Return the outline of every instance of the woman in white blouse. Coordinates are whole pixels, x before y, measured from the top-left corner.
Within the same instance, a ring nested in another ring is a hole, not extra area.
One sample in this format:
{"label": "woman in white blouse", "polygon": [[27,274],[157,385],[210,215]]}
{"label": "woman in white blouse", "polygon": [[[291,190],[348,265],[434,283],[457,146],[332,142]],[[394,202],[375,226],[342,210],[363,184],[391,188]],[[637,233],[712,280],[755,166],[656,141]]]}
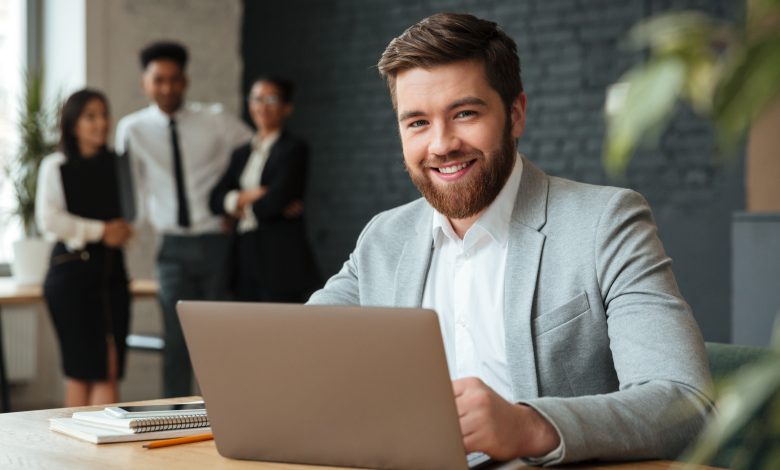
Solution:
{"label": "woman in white blouse", "polygon": [[303,303],[321,284],[318,270],[306,236],[305,223],[302,207],[308,170],[309,148],[304,140],[287,131],[285,125],[293,110],[293,84],[286,79],[271,76],[258,78],[252,86],[248,98],[249,113],[258,130],[252,140],[234,150],[229,166],[210,194],[209,205],[214,214],[231,216],[237,220],[237,233],[232,267],[237,300],[246,301]]}
{"label": "woman in white blouse", "polygon": [[128,280],[121,248],[131,235],[131,227],[121,216],[116,154],[107,148],[109,125],[108,104],[104,94],[86,88],[71,95],[62,107],[60,151],[46,157],[40,166],[36,202],[36,220],[45,235],[57,242],[52,252],[49,270],[44,283],[44,296],[58,337],[66,379],[65,407],[118,402],[118,382],[124,371],[125,341],[129,324],[129,303]]}

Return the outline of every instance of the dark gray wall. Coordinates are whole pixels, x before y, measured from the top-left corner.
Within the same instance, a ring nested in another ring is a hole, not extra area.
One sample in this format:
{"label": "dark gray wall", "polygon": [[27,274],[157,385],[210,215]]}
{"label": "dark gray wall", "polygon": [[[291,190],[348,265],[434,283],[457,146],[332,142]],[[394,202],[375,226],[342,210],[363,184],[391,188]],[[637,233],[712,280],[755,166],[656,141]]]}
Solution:
{"label": "dark gray wall", "polygon": [[716,164],[711,128],[683,108],[664,136],[659,150],[639,152],[623,181],[607,181],[601,166],[604,90],[643,56],[620,46],[629,28],[647,15],[673,8],[694,7],[725,18],[738,18],[742,2],[730,0],[511,0],[501,1],[341,0],[269,2],[246,0],[243,30],[244,90],[254,76],[266,73],[285,74],[297,82],[296,111],[289,128],[308,139],[313,150],[306,205],[311,239],[325,275],[336,272],[351,251],[361,228],[376,213],[419,197],[404,171],[396,126],[388,94],[374,67],[387,42],[418,20],[437,11],[464,11],[498,22],[518,43],[528,101],[527,129],[519,149],[549,173],[588,182],[632,187],[644,194],[651,203],[667,250],[674,261],[679,284],[709,340],[729,340],[730,245],[729,234],[730,212],[744,207],[742,159],[724,166]]}
{"label": "dark gray wall", "polygon": [[732,233],[732,252],[734,256],[733,296],[732,303],[734,313],[739,311],[739,316],[732,317],[732,339],[735,344],[766,347],[771,345],[776,318],[780,318],[780,292],[778,288],[780,277],[780,213],[735,213],[733,218]]}

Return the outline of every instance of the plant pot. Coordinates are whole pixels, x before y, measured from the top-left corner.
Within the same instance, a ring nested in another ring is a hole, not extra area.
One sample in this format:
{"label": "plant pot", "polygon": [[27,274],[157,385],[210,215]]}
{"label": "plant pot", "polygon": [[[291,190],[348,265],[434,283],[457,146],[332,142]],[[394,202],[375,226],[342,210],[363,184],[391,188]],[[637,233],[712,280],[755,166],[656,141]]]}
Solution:
{"label": "plant pot", "polygon": [[18,284],[41,284],[45,277],[48,267],[53,243],[40,238],[29,238],[16,241],[13,245],[14,258],[11,264],[11,268],[14,280]]}

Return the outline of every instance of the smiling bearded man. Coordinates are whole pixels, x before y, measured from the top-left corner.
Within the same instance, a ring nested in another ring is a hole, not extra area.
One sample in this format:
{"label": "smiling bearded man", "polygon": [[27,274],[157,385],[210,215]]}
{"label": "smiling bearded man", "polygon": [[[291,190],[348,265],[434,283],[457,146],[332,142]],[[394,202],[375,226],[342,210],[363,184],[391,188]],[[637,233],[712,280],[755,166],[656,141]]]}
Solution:
{"label": "smiling bearded man", "polygon": [[437,311],[465,452],[483,452],[496,459],[526,458],[535,464],[553,464],[590,459],[621,460],[677,457],[700,429],[713,403],[703,341],[689,307],[681,296],[646,200],[632,190],[583,184],[547,175],[514,149],[525,128],[526,105],[515,42],[494,24],[469,15],[442,13],[420,21],[389,43],[377,66],[388,85],[397,117],[404,159],[408,173],[424,197],[375,216],[364,229],[344,266],[309,302],[313,304],[421,307]]}
{"label": "smiling bearded man", "polygon": [[[431,156],[415,168],[410,168],[409,163],[404,163],[413,183],[435,210],[450,218],[462,219],[474,216],[491,204],[496,198],[511,174],[515,161],[516,145],[511,133],[511,129],[507,120],[500,150],[487,153],[478,150],[454,152],[443,157]],[[428,171],[432,170],[442,172],[442,168],[452,167],[453,162],[463,162],[454,167],[454,174],[464,170],[478,160],[484,161],[485,165],[469,178],[445,188],[439,188],[433,181]]]}

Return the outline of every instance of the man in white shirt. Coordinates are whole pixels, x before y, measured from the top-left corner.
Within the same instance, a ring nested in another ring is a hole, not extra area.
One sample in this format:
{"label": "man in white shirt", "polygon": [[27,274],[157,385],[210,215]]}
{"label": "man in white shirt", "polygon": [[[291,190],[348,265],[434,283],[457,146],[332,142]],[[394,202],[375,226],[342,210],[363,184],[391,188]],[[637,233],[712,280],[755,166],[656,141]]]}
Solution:
{"label": "man in white shirt", "polygon": [[436,14],[415,24],[388,45],[377,68],[387,80],[396,113],[406,169],[424,198],[377,215],[365,228],[344,267],[308,301],[313,304],[349,304],[432,308],[439,317],[466,452],[483,452],[499,460],[523,457],[538,465],[593,459],[675,458],[701,427],[711,406],[709,374],[701,334],[677,286],[646,201],[634,191],[589,185],[548,176],[516,151],[516,141],[524,131],[526,105],[516,44],[494,23],[463,14]]}
{"label": "man in white shirt", "polygon": [[225,271],[230,240],[223,231],[223,218],[212,214],[208,207],[209,193],[227,166],[231,151],[251,138],[252,132],[243,122],[223,111],[221,106],[185,102],[184,97],[188,82],[185,72],[188,56],[186,49],[178,43],[157,42],[141,50],[142,80],[144,92],[152,102],[150,106],[124,117],[117,125],[116,146],[119,153],[128,152],[134,170],[139,217],[145,216],[162,239],[157,261],[157,272],[160,284],[160,300],[164,316],[165,341],[163,380],[164,397],[191,395],[192,368],[175,309],[177,300],[213,300],[222,298],[225,293]]}

